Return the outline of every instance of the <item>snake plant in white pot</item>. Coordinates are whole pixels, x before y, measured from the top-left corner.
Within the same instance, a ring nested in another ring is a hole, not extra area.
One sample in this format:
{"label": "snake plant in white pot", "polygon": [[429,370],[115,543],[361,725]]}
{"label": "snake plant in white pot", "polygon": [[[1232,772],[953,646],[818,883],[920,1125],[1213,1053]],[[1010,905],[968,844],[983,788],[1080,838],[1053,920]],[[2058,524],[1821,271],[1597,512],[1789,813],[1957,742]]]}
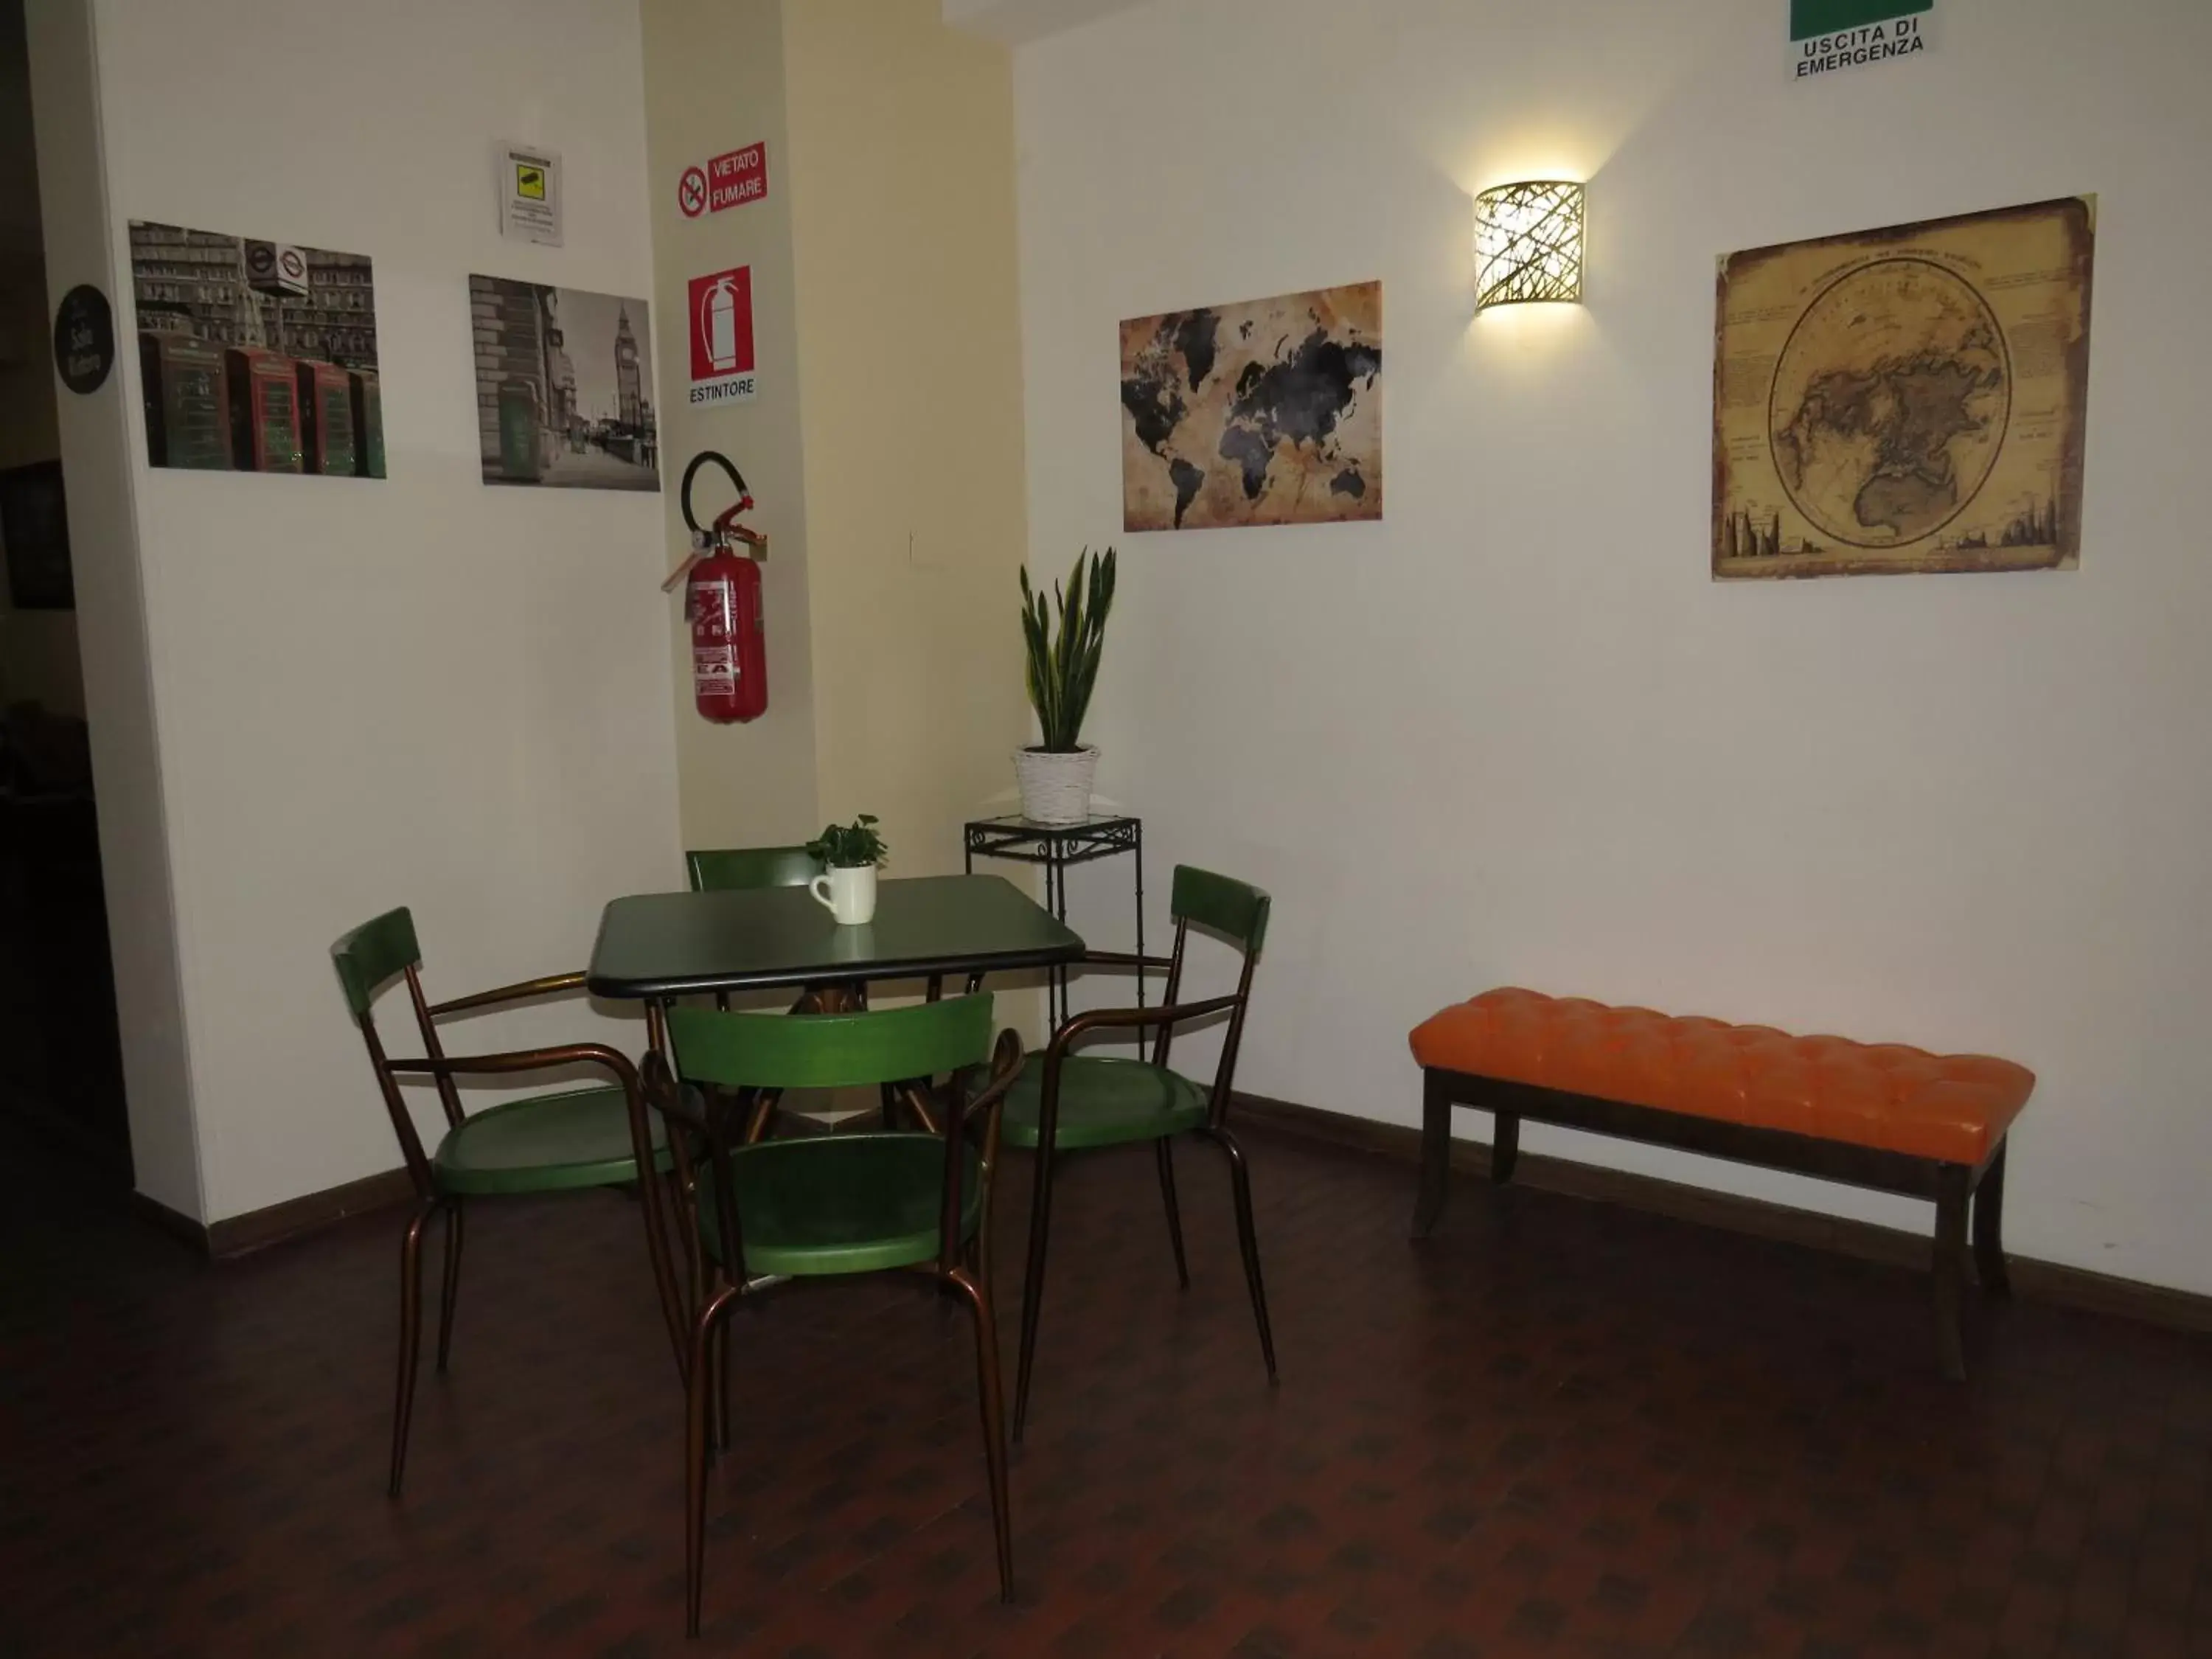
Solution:
{"label": "snake plant in white pot", "polygon": [[1027,690],[1038,720],[1041,741],[1017,753],[1015,760],[1024,818],[1048,825],[1079,823],[1087,817],[1098,759],[1097,748],[1081,744],[1079,733],[1097,678],[1115,588],[1115,554],[1110,547],[1094,559],[1087,548],[1078,556],[1065,590],[1055,581],[1050,608],[1044,595],[1032,592],[1026,568],[1021,574]]}

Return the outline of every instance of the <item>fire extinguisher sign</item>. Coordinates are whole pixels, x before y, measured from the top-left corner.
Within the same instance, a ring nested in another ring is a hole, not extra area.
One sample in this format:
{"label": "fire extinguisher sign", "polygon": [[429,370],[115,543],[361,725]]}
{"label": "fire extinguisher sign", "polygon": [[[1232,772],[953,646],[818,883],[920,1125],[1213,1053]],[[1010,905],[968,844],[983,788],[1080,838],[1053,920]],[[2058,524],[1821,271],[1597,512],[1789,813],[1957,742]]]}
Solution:
{"label": "fire extinguisher sign", "polygon": [[754,325],[750,269],[744,266],[694,277],[689,283],[689,325],[691,378],[689,402],[695,406],[751,400],[757,394]]}

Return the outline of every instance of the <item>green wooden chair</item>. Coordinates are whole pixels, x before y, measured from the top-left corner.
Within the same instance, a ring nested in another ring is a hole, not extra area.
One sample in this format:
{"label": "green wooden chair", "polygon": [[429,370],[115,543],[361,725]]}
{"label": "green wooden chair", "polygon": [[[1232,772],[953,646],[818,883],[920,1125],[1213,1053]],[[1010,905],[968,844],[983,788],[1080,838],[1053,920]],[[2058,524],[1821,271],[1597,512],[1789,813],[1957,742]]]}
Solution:
{"label": "green wooden chair", "polygon": [[823,872],[821,863],[802,846],[687,850],[685,855],[691,890],[745,890],[783,886],[804,886]]}
{"label": "green wooden chair", "polygon": [[[687,850],[685,856],[691,891],[749,890],[775,887],[805,887],[824,872],[824,866],[803,845]],[[762,1139],[772,1128],[780,1097],[775,1091],[759,1094],[753,1120],[747,1127],[747,1140]],[[811,1014],[823,1011],[825,1000],[822,988],[807,987],[791,1007],[793,1013]],[[731,1003],[726,993],[715,994],[717,1008],[726,1010]],[[865,1006],[865,986],[860,990],[860,1004]]]}
{"label": "green wooden chair", "polygon": [[[1022,1441],[1044,1281],[1054,1165],[1059,1153],[1149,1142],[1153,1144],[1179,1284],[1189,1286],[1172,1164],[1171,1142],[1181,1134],[1198,1134],[1223,1150],[1230,1166],[1241,1252],[1270,1385],[1278,1376],[1255,1229],[1247,1160],[1225,1123],[1254,970],[1267,927],[1271,901],[1264,890],[1190,866],[1174,872],[1170,908],[1176,930],[1161,1007],[1093,1010],[1076,1015],[1057,1030],[1042,1056],[1031,1056],[1006,1102],[1003,1135],[1007,1145],[1035,1151],[1035,1172],[1013,1422],[1013,1443]],[[1243,961],[1235,993],[1187,1004],[1179,1002],[1188,933],[1194,925],[1237,945]],[[1211,1092],[1169,1068],[1170,1041],[1176,1025],[1226,1013],[1228,1022]],[[1158,1027],[1150,1060],[1080,1056],[1071,1052],[1078,1039],[1097,1030]],[[1135,966],[1136,957],[1093,952],[1086,963]]]}
{"label": "green wooden chair", "polygon": [[[1021,1043],[1010,1030],[992,1042],[992,998],[975,995],[890,1011],[799,1016],[675,1007],[665,1017],[679,1087],[659,1054],[647,1057],[644,1089],[653,1106],[708,1140],[696,1224],[714,1273],[691,1322],[687,1363],[686,1530],[687,1631],[696,1637],[700,1623],[710,1413],[726,1424],[727,1315],[738,1300],[788,1279],[906,1270],[925,1274],[969,1309],[974,1326],[1001,1595],[1012,1596],[1012,1558],[1001,1389],[988,1264],[990,1191],[1002,1100],[1021,1073]],[[763,1091],[885,1083],[910,1096],[929,1095],[945,1133],[872,1133],[732,1144],[751,1095]],[[991,1065],[979,1093],[969,1093],[984,1062]]]}
{"label": "green wooden chair", "polygon": [[[670,1149],[645,1106],[637,1072],[622,1054],[601,1044],[584,1043],[464,1056],[446,1054],[436,1027],[438,1020],[581,988],[580,972],[548,976],[437,1004],[428,1003],[420,980],[421,955],[410,913],[404,908],[388,911],[339,939],[331,951],[349,1007],[360,1029],[417,1199],[402,1243],[400,1341],[388,1492],[400,1495],[418,1364],[422,1235],[432,1217],[443,1213],[446,1239],[435,1369],[447,1370],[464,1239],[465,1202],[469,1199],[638,1183],[653,1270],[679,1367],[685,1358],[684,1328],[657,1180],[638,1181],[642,1147],[659,1172],[670,1169]],[[592,1067],[612,1078],[611,1085],[500,1102],[471,1115],[464,1111],[454,1079],[566,1067]],[[422,1059],[392,1059],[383,1047],[372,1011],[380,992],[394,978],[404,976],[424,1047]],[[432,1078],[448,1125],[434,1152],[427,1153],[399,1085],[402,1078]]]}
{"label": "green wooden chair", "polygon": [[[804,845],[688,850],[685,855],[691,891],[751,890],[771,887],[805,886],[825,871],[823,866]],[[868,987],[865,983],[856,988],[807,987],[791,1008],[795,1014],[846,1011],[849,1006],[866,1007]],[[745,1136],[749,1141],[764,1138],[773,1127],[780,1096],[775,1091],[762,1091]],[[892,1091],[886,1086],[882,1102],[886,1127],[895,1127],[897,1105]],[[928,981],[928,1000],[938,1000],[942,990],[941,980],[933,976]],[[717,1007],[727,1009],[730,998],[726,994],[716,996]]]}

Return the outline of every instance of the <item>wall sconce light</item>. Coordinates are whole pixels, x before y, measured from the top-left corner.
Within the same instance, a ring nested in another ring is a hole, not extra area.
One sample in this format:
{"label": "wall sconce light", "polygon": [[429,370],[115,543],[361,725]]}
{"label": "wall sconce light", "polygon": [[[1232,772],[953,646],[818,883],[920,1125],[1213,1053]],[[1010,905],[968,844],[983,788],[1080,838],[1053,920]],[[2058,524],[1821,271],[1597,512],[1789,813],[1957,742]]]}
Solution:
{"label": "wall sconce light", "polygon": [[1546,301],[1578,302],[1582,298],[1584,233],[1584,191],[1582,184],[1565,181],[1537,181],[1505,185],[1480,192],[1476,199],[1478,267],[1476,289],[1477,311],[1496,305]]}

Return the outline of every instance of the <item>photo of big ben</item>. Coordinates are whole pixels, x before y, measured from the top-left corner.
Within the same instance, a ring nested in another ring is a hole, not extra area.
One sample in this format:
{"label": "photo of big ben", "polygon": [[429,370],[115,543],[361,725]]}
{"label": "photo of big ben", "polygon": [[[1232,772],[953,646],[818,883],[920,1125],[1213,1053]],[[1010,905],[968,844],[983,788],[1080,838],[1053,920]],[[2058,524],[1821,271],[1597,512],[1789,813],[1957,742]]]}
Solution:
{"label": "photo of big ben", "polygon": [[470,289],[483,482],[489,483],[623,489],[658,489],[657,430],[652,397],[649,313],[645,300],[471,275]]}

